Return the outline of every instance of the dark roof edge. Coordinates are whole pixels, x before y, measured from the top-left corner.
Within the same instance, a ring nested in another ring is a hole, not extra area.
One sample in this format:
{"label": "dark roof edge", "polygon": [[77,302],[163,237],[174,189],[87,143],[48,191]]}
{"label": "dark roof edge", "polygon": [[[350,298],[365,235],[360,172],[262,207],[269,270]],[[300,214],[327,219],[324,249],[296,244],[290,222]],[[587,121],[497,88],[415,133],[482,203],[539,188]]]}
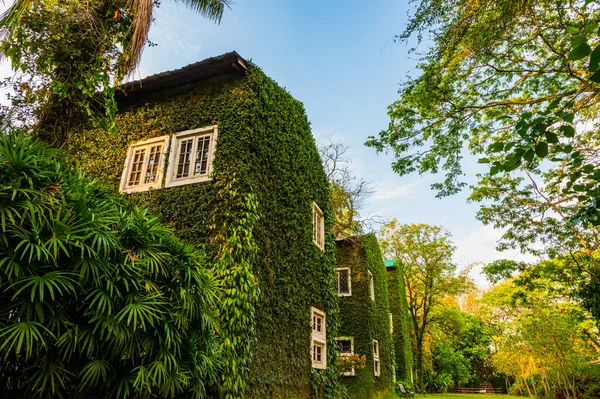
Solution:
{"label": "dark roof edge", "polygon": [[206,79],[225,74],[238,72],[245,73],[248,68],[248,62],[236,52],[232,51],[221,55],[209,58],[203,60],[183,67],[175,70],[167,71],[138,80],[125,83],[119,86],[115,94],[117,101],[127,101],[128,97],[136,97],[147,94]]}

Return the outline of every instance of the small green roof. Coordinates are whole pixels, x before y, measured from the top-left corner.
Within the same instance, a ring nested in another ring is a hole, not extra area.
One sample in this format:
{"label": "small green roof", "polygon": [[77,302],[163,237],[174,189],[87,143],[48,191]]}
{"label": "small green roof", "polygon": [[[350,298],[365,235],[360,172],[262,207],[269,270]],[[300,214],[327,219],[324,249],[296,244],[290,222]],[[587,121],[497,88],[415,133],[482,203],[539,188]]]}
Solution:
{"label": "small green roof", "polygon": [[396,262],[396,260],[384,260],[384,265],[385,263],[386,268],[394,267]]}

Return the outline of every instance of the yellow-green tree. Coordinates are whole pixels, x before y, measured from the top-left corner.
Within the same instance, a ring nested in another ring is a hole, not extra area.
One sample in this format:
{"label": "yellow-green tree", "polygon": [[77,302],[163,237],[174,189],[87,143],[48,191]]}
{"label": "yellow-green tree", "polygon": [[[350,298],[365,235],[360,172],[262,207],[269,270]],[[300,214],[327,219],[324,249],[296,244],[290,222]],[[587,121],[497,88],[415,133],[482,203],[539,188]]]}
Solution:
{"label": "yellow-green tree", "polygon": [[385,258],[397,260],[396,266],[400,269],[404,276],[408,306],[413,335],[413,346],[415,353],[415,365],[418,385],[423,386],[424,366],[424,347],[426,335],[430,333],[431,324],[434,320],[434,309],[440,302],[443,297],[460,293],[467,289],[470,285],[470,280],[463,274],[456,274],[457,266],[451,261],[455,248],[448,232],[441,227],[422,224],[412,224],[402,225],[395,219],[383,226],[380,232],[380,244]]}

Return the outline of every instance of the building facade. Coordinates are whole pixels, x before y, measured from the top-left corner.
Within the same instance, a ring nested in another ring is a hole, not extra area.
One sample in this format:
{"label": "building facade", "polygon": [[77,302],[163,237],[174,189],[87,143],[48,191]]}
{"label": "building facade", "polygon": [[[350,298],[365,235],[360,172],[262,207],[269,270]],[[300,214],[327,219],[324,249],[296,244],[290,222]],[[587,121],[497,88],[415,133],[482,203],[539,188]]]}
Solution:
{"label": "building facade", "polygon": [[396,364],[392,337],[393,323],[389,302],[388,277],[376,237],[372,234],[337,239],[337,288],[340,306],[340,330],[337,338],[340,356],[366,356],[364,367],[356,366],[341,370],[342,381],[346,387],[350,398],[355,399],[370,399],[378,392],[392,389],[395,378],[395,370]]}
{"label": "building facade", "polygon": [[[332,218],[329,206],[329,187],[303,105],[256,67],[233,52],[128,84],[117,95],[119,111],[116,121],[119,133],[115,135],[98,129],[89,129],[74,137],[67,148],[89,175],[99,178],[115,189],[146,205],[183,240],[207,249],[211,256],[206,265],[215,269],[223,285],[220,314],[224,350],[223,371],[207,389],[215,396],[229,394],[236,398],[244,390],[246,398],[335,398],[339,389],[337,353],[338,299],[336,292],[335,245],[329,229]],[[387,382],[389,370],[382,367],[381,378]],[[382,359],[387,359],[388,353],[382,350]]]}

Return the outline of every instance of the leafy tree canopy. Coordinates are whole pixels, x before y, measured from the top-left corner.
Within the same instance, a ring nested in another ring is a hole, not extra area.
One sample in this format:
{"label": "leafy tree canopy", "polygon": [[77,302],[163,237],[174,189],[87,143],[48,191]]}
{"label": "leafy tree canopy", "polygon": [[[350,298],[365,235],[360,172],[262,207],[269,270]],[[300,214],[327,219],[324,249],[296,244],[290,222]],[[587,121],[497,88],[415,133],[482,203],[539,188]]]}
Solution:
{"label": "leafy tree canopy", "polygon": [[[113,84],[122,82],[138,65],[143,50],[148,41],[148,35],[153,19],[153,11],[160,3],[156,0],[16,0],[0,18],[0,53],[10,59],[16,75],[13,81],[17,95],[14,99],[15,105],[19,105],[16,118],[36,126],[36,131],[44,141],[60,147],[66,142],[68,135],[76,124],[89,121],[108,129],[115,130],[114,119],[116,108],[114,97]],[[208,18],[219,22],[229,0],[181,0],[184,4]]]}
{"label": "leafy tree canopy", "polygon": [[107,194],[96,182],[88,180],[66,164],[60,153],[22,135],[0,135],[0,358],[0,396],[30,398],[181,397],[202,397],[206,382],[216,377],[219,345],[216,340],[217,326],[212,309],[216,308],[217,286],[213,274],[206,269],[207,257],[203,252],[178,240],[143,209],[130,204],[123,198]]}
{"label": "leafy tree canopy", "polygon": [[389,107],[390,127],[366,143],[380,151],[388,149],[395,153],[394,170],[402,175],[416,171],[420,173],[445,172],[445,179],[433,185],[439,196],[451,195],[464,187],[463,157],[467,151],[480,157],[480,162],[489,165],[488,171],[480,175],[469,199],[482,203],[477,217],[485,223],[505,230],[498,249],[512,248],[538,255],[544,254],[555,255],[580,252],[589,259],[583,263],[589,273],[600,276],[600,267],[592,254],[598,246],[600,176],[597,153],[600,143],[598,119],[600,83],[600,9],[597,2],[586,0],[520,0],[480,1],[448,0],[440,1],[416,0],[416,10],[400,39],[414,38],[432,45],[420,58],[420,76],[404,82],[399,100]]}
{"label": "leafy tree canopy", "polygon": [[561,288],[555,282],[542,278],[535,278],[535,287],[525,287],[511,279],[505,280],[495,286],[482,296],[482,314],[487,314],[487,318],[496,331],[493,342],[494,351],[492,361],[498,371],[515,379],[515,384],[510,388],[513,392],[536,397],[557,397],[574,398],[584,396],[598,396],[598,379],[600,368],[596,363],[600,353],[598,330],[595,322],[588,313],[575,301],[569,300],[560,294]]}

